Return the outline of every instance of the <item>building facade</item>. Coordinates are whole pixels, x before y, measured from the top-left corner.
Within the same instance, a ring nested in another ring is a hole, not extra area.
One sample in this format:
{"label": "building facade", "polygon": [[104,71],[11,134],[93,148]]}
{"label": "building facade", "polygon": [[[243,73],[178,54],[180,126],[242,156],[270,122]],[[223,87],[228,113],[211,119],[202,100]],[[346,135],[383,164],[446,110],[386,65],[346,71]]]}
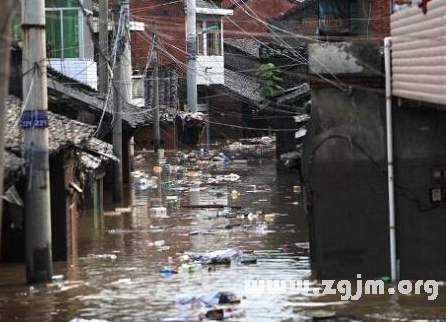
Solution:
{"label": "building facade", "polygon": [[[97,88],[97,64],[94,58],[94,47],[92,35],[88,25],[88,21],[84,13],[77,0],[46,0],[46,27],[47,55],[49,59],[49,66],[62,73],[70,77],[95,89]],[[92,4],[90,0],[83,0],[82,4],[84,8],[92,13]]]}
{"label": "building facade", "polygon": [[382,50],[383,38],[390,34],[390,1],[331,1],[319,0],[318,5],[318,23],[316,29],[320,41],[310,43],[308,47],[308,77],[311,87],[311,118],[303,147],[302,168],[305,196],[305,206],[308,216],[308,220],[312,267],[318,278],[356,278],[357,274],[362,274],[363,278],[377,278],[390,275],[390,255],[389,248],[385,114],[384,75]]}

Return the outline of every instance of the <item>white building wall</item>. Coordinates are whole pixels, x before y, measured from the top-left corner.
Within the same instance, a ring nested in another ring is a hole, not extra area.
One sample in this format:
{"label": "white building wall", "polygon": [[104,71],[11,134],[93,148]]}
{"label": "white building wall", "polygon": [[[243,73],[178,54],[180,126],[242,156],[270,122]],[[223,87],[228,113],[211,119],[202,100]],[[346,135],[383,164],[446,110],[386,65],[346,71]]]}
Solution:
{"label": "white building wall", "polygon": [[54,69],[65,75],[78,81],[91,87],[96,90],[98,85],[97,72],[97,63],[91,60],[73,59],[49,59],[49,65]]}
{"label": "white building wall", "polygon": [[197,85],[205,85],[224,84],[224,56],[197,56],[196,64],[197,76]]}

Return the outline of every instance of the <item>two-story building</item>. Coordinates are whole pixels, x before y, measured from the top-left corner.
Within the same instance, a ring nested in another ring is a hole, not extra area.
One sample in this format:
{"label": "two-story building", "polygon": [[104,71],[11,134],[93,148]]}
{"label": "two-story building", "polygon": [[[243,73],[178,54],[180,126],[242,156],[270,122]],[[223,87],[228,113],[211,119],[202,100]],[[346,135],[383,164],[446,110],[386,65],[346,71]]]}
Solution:
{"label": "two-story building", "polygon": [[[80,6],[78,0],[46,0],[46,27],[47,53],[49,60],[49,66],[71,78],[75,79],[82,83],[86,84],[95,89],[97,88],[97,63],[94,58],[95,49],[88,23]],[[82,4],[84,8],[92,13],[93,8],[91,0],[83,0]]]}
{"label": "two-story building", "polygon": [[384,75],[382,48],[383,38],[390,34],[390,22],[391,2],[386,0],[363,1],[351,0],[334,1],[318,0],[318,18],[315,30],[318,41],[308,44],[308,77],[311,88],[311,116],[303,149],[302,168],[311,253],[312,266],[318,278],[356,278],[357,274],[372,278],[390,276],[389,226],[387,188],[386,130],[385,115]]}
{"label": "two-story building", "polygon": [[[145,23],[145,32],[132,35],[132,55],[133,67],[140,72],[149,67],[148,86],[139,91],[139,95],[147,98],[144,105],[151,105],[151,93],[153,93],[153,83],[150,78],[152,65],[148,62],[154,34],[156,29],[158,43],[157,47],[161,74],[168,73],[167,77],[160,77],[161,106],[163,114],[171,114],[171,110],[180,111],[185,109],[186,99],[186,34],[185,23],[186,19],[184,2],[176,2],[166,3],[160,0],[148,0],[131,3],[131,8],[134,18]],[[223,17],[232,14],[232,10],[223,9],[220,1],[196,0],[196,67],[195,71],[198,95],[198,110],[204,113],[207,109],[206,101],[207,89],[211,86],[224,85],[225,79],[223,42],[224,36]],[[161,127],[164,139],[171,141],[175,140],[178,132],[178,137],[187,139],[187,134],[182,132],[185,128],[181,124],[173,125],[168,121],[164,121]],[[147,126],[140,129],[135,135],[135,141],[145,144],[140,145],[142,149],[152,150],[153,146],[151,141],[152,126]],[[141,77],[145,76],[140,74],[135,76],[135,83],[141,85]],[[162,142],[166,148],[175,146],[170,142]],[[177,88],[173,89],[175,80]],[[166,95],[162,93],[172,93],[172,95]],[[171,71],[172,65],[176,72]],[[168,119],[167,115],[164,120]]]}

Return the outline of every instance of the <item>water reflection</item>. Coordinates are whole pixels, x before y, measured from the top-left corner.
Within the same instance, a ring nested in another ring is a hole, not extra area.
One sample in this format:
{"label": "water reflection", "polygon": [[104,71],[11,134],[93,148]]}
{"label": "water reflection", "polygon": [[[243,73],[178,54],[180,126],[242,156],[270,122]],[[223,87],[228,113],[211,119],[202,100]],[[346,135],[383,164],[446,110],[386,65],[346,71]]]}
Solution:
{"label": "water reflection", "polygon": [[[307,241],[306,223],[299,194],[293,193],[293,188],[296,184],[292,176],[276,177],[274,164],[265,161],[260,165],[218,170],[218,174],[234,172],[241,174],[241,182],[211,187],[196,184],[190,189],[165,189],[161,196],[166,206],[169,198],[176,197],[177,201],[170,203],[167,219],[148,215],[154,197],[160,198],[158,188],[142,191],[131,188],[131,211],[122,213],[109,213],[100,219],[90,216],[82,216],[79,221],[78,234],[73,237],[77,242],[67,262],[55,263],[55,274],[64,274],[68,280],[59,286],[31,291],[24,284],[24,269],[22,265],[1,266],[0,307],[0,321],[67,321],[75,317],[104,319],[110,321],[155,321],[162,318],[197,315],[189,306],[178,306],[173,303],[177,294],[193,294],[198,295],[221,290],[232,291],[242,297],[242,307],[246,313],[245,321],[281,321],[291,317],[297,321],[313,315],[315,311],[322,310],[363,317],[369,320],[406,319],[410,320],[420,317],[439,317],[442,312],[441,301],[427,302],[423,296],[368,296],[357,302],[341,302],[338,296],[289,295],[285,294],[267,295],[246,295],[244,288],[244,279],[285,279],[292,280],[309,279],[311,275],[308,253],[304,247],[297,247]],[[252,252],[258,257],[258,263],[251,265],[233,265],[229,267],[217,267],[213,270],[202,269],[190,274],[186,273],[164,277],[159,276],[158,270],[169,263],[170,256],[178,265],[177,257],[185,252],[196,251],[209,251],[233,247]],[[221,216],[222,209],[194,209],[180,208],[180,204],[205,205],[209,204],[240,206],[248,213],[276,214],[270,220]],[[183,179],[175,173],[174,177],[162,177],[166,187],[172,186],[169,182]],[[237,198],[233,198],[232,190],[240,192]]]}

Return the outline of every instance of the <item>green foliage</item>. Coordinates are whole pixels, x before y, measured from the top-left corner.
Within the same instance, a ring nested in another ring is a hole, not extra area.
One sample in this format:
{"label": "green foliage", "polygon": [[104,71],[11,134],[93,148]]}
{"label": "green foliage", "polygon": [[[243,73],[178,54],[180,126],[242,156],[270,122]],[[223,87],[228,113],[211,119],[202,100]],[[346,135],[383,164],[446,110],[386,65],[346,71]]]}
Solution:
{"label": "green foliage", "polygon": [[285,92],[285,90],[282,86],[283,82],[283,78],[281,77],[280,73],[275,65],[271,63],[267,63],[260,66],[257,72],[257,76],[260,84],[259,88],[259,92],[262,99],[261,104],[266,107],[270,105],[275,102],[275,98]]}
{"label": "green foliage", "polygon": [[12,34],[12,38],[14,42],[18,42],[22,40],[22,31],[21,22],[19,18],[15,18],[12,22],[12,26],[11,30]]}

